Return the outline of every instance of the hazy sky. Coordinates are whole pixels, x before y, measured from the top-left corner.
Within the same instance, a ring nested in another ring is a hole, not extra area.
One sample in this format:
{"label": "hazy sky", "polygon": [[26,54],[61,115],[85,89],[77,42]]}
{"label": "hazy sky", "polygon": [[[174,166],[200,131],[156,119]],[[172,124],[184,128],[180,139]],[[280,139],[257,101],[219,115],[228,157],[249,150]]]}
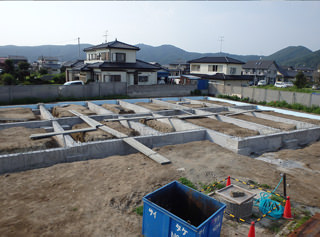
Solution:
{"label": "hazy sky", "polygon": [[257,54],[268,55],[288,46],[303,45],[314,51],[320,49],[320,1],[263,1],[237,2],[193,1],[181,2],[148,1],[130,2],[103,1],[37,2],[8,2],[0,2],[1,19],[0,24],[0,45],[10,45],[29,46],[54,44],[58,45],[65,44],[76,44],[79,36],[81,43],[99,44],[105,42],[104,33],[108,30],[108,41],[116,39],[131,44],[143,43],[154,46],[166,44],[171,44],[188,51],[197,52],[220,52],[219,36],[225,36],[222,45],[222,51],[235,54]]}

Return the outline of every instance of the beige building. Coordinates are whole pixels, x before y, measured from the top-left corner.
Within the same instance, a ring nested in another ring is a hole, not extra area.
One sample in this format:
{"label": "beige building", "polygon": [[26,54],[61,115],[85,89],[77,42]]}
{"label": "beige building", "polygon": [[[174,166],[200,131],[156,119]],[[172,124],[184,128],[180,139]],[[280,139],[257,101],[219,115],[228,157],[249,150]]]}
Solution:
{"label": "beige building", "polygon": [[240,86],[248,86],[253,77],[251,76],[246,76],[242,75],[242,65],[246,63],[229,57],[204,57],[202,58],[196,59],[189,61],[190,65],[190,74],[192,75],[201,77],[203,79],[208,79],[212,83],[227,85]]}
{"label": "beige building", "polygon": [[157,72],[160,68],[149,63],[136,59],[136,53],[140,48],[116,40],[111,42],[102,44],[84,49],[86,53],[86,60],[82,61],[72,62],[66,65],[66,81],[81,80],[85,82],[89,81],[106,83],[119,82],[125,82],[129,85],[148,85],[157,84]]}

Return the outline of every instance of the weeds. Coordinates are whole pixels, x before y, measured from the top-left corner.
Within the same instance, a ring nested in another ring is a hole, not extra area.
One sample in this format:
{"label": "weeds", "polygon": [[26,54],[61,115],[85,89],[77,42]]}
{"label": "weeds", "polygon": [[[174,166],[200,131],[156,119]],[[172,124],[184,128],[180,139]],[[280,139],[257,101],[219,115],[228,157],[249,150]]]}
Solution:
{"label": "weeds", "polygon": [[179,182],[193,189],[197,190],[197,188],[191,181],[184,177],[180,177],[182,178],[179,178]]}
{"label": "weeds", "polygon": [[134,212],[139,215],[142,216],[143,216],[143,206],[138,206],[138,207],[134,209]]}

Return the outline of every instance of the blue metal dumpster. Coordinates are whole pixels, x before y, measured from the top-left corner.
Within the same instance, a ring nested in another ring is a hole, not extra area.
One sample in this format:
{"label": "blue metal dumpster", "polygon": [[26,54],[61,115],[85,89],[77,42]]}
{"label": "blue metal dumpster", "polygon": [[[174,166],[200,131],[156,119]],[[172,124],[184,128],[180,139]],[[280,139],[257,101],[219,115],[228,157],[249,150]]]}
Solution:
{"label": "blue metal dumpster", "polygon": [[147,195],[143,199],[144,204],[143,211],[143,217],[142,234],[146,237],[211,237],[220,236],[221,229],[224,210],[226,205],[206,195],[184,185],[176,181],[174,181]]}

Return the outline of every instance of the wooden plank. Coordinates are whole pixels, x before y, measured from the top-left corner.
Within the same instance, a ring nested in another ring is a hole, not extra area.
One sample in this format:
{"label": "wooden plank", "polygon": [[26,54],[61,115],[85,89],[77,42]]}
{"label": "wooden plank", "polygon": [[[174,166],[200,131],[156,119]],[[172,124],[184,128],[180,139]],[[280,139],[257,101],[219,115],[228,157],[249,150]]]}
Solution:
{"label": "wooden plank", "polygon": [[84,132],[94,131],[98,129],[96,127],[92,127],[90,128],[78,129],[62,131],[52,132],[46,133],[34,134],[30,135],[30,138],[33,139],[39,139],[53,136],[60,135],[64,135],[73,133]]}
{"label": "wooden plank", "polygon": [[144,145],[133,138],[124,138],[123,141],[137,150],[150,158],[155,161],[161,164],[166,164],[171,163],[171,161]]}
{"label": "wooden plank", "polygon": [[70,110],[68,111],[78,116],[84,121],[92,127],[95,127],[100,129],[108,133],[109,133],[118,138],[121,138],[128,137],[128,136],[109,127],[100,123],[93,119],[89,118],[89,117],[82,114],[73,110]]}

